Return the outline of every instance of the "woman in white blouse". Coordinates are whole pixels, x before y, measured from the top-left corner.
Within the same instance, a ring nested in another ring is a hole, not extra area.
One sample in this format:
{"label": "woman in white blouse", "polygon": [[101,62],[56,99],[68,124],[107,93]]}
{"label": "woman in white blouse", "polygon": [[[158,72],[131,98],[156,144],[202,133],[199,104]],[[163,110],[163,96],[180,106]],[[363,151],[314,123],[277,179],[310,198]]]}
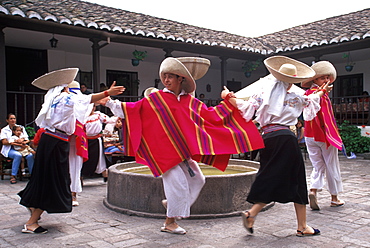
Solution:
{"label": "woman in white blouse", "polygon": [[[256,82],[258,90],[246,101],[235,98],[234,93],[229,93],[229,101],[240,110],[247,121],[253,118],[261,125],[265,144],[265,148],[260,150],[260,167],[255,181],[247,198],[248,202],[253,203],[252,208],[242,214],[244,227],[253,234],[253,224],[258,213],[270,202],[277,202],[284,203],[293,202],[297,219],[297,236],[306,236],[319,235],[320,231],[307,225],[306,220],[306,205],[308,201],[305,168],[301,152],[295,134],[289,130],[289,126],[295,125],[299,116],[304,110],[304,118],[308,120],[313,118],[320,108],[319,102],[323,92],[319,91],[311,96],[305,96],[296,93],[291,90],[293,84],[314,76],[315,72],[308,66],[298,61],[282,56],[274,56],[263,61],[271,74]],[[329,91],[332,86],[324,85],[323,89]]]}

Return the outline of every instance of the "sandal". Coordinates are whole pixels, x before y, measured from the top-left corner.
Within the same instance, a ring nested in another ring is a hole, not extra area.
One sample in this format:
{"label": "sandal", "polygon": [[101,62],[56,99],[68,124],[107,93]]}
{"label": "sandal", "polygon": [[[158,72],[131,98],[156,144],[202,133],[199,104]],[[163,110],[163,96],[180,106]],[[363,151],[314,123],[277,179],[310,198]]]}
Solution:
{"label": "sandal", "polygon": [[172,230],[168,229],[166,224],[163,224],[165,225],[161,227],[161,230],[162,232],[166,232],[174,234],[182,234],[180,235],[186,234],[186,230],[179,226],[176,229]]}
{"label": "sandal", "polygon": [[75,206],[73,207],[78,206],[79,206],[79,202],[77,201],[77,197],[76,196],[72,196],[72,206]]}
{"label": "sandal", "polygon": [[14,177],[13,176],[10,180],[11,185],[12,184],[16,184],[17,182],[16,178]]}
{"label": "sandal", "polygon": [[312,193],[310,193],[309,196],[309,204],[312,210],[320,210],[317,199],[316,195]]}
{"label": "sandal", "polygon": [[251,216],[249,211],[245,211],[247,212],[243,212],[242,215],[243,224],[246,229],[249,233],[253,234],[254,230],[253,232],[253,226],[251,227],[248,226],[249,223],[248,218],[253,219],[253,223],[252,223],[253,225],[256,216]]}
{"label": "sandal", "polygon": [[342,200],[337,200],[339,201],[331,201],[331,205],[329,206],[333,207],[337,207],[342,206],[346,203]]}
{"label": "sandal", "polygon": [[48,232],[48,230],[40,226],[39,226],[34,230],[30,230],[26,227],[29,225],[31,225],[36,224],[34,223],[32,224],[26,224],[24,225],[24,229],[22,229],[22,233],[38,234],[42,234]]}
{"label": "sandal", "polygon": [[321,233],[319,229],[312,228],[314,231],[314,233],[304,233],[305,230],[307,230],[308,226],[306,228],[301,231],[299,230],[297,230],[296,236],[300,237],[309,236],[320,235]]}

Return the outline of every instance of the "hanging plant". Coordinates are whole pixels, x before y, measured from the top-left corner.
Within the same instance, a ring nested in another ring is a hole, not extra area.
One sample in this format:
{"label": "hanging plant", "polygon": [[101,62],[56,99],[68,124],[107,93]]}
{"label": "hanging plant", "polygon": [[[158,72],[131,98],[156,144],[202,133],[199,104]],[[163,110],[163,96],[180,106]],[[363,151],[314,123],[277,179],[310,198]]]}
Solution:
{"label": "hanging plant", "polygon": [[262,63],[262,59],[259,59],[255,61],[247,60],[243,63],[242,69],[244,72],[246,77],[250,77],[251,76],[251,72],[256,70]]}
{"label": "hanging plant", "polygon": [[347,53],[343,53],[342,57],[343,59],[347,59],[347,62],[345,66],[346,71],[350,72],[350,70],[351,72],[355,64],[352,60],[351,57],[350,53],[349,52]]}
{"label": "hanging plant", "polygon": [[132,53],[134,57],[134,58],[140,60],[140,61],[144,60],[147,56],[147,51],[140,51],[136,50]]}
{"label": "hanging plant", "polygon": [[132,65],[134,66],[138,66],[140,62],[140,61],[144,60],[147,56],[147,51],[139,51],[135,49],[136,50],[132,53],[134,57],[134,59],[132,59]]}

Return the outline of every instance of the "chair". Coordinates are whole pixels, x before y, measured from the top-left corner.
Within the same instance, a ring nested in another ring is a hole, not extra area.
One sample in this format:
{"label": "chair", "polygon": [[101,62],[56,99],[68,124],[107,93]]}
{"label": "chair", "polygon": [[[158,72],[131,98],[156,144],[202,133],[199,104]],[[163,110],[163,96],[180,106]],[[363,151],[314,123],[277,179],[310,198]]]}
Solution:
{"label": "chair", "polygon": [[[1,180],[4,180],[4,176],[7,175],[7,176],[11,176],[12,163],[12,159],[10,158],[4,157],[1,153],[0,156],[0,172]],[[20,166],[19,165],[18,176],[19,180],[22,181],[23,179],[22,168],[26,167],[25,166],[25,158],[22,158]],[[0,143],[0,151],[2,146]]]}

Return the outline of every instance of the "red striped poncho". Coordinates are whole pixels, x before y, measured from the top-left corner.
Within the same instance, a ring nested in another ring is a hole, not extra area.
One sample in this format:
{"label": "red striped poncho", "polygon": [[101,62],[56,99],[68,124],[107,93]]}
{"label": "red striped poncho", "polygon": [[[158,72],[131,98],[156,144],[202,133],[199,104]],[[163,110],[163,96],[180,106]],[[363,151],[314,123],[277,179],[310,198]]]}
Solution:
{"label": "red striped poncho", "polygon": [[174,94],[158,91],[137,102],[123,102],[122,107],[125,117],[123,128],[123,137],[126,155],[135,157],[137,162],[149,166],[153,174],[157,177],[187,158],[213,166],[223,171],[226,169],[231,154],[237,154],[265,147],[263,141],[254,123],[245,121],[236,108],[226,101],[215,107],[208,108],[204,103],[189,95],[182,95],[179,102]]}
{"label": "red striped poncho", "polygon": [[[305,121],[305,137],[309,137],[314,138],[315,141],[324,142],[326,143],[326,147],[329,147],[331,145],[341,150],[343,143],[338,130],[332,107],[331,102],[326,92],[320,99],[320,104],[321,108],[314,119],[310,121]],[[306,91],[305,95],[309,95],[315,92],[319,87],[314,87]]]}

